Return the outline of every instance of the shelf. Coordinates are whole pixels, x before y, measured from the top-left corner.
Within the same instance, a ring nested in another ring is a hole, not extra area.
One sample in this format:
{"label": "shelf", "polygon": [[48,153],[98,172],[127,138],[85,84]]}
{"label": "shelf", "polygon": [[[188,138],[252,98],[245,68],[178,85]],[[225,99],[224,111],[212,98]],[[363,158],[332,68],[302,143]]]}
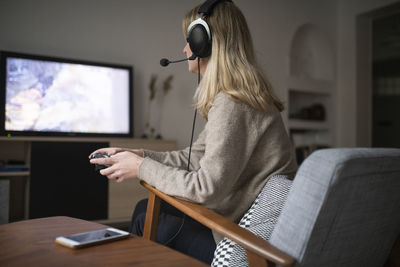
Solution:
{"label": "shelf", "polygon": [[307,93],[320,94],[328,95],[332,94],[333,89],[334,87],[334,83],[330,81],[322,80],[317,80],[309,78],[301,77],[290,77],[288,81],[288,84],[289,90],[294,91],[298,91],[303,93]]}
{"label": "shelf", "polygon": [[313,121],[301,120],[289,119],[288,124],[290,130],[326,130],[326,131],[330,130],[330,127],[328,122],[326,121],[321,122],[319,121]]}
{"label": "shelf", "polygon": [[17,171],[10,172],[4,171],[6,172],[0,172],[0,177],[4,177],[17,176],[29,176],[30,174],[30,172],[28,171],[23,171],[15,172]]}
{"label": "shelf", "polygon": [[175,143],[176,141],[171,140],[147,139],[136,138],[106,137],[49,137],[31,136],[33,137],[16,136],[8,137],[4,136],[0,136],[0,141],[16,141],[29,142],[33,141],[54,142],[126,142],[138,144],[160,143],[167,142],[171,142]]}
{"label": "shelf", "polygon": [[308,155],[310,149],[317,147],[333,146],[335,138],[334,135],[335,107],[334,99],[336,94],[335,61],[334,45],[329,37],[316,25],[307,23],[300,26],[295,33],[292,40],[290,51],[289,76],[287,80],[288,116],[288,129],[295,147],[301,147],[307,154],[302,156],[298,164]]}

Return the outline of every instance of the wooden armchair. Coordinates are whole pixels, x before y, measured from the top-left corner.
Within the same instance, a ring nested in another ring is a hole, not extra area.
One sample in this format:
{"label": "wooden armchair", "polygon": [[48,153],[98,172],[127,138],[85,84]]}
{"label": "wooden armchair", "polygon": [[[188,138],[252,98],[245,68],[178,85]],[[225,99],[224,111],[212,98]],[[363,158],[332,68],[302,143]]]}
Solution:
{"label": "wooden armchair", "polygon": [[300,167],[292,184],[281,212],[270,237],[266,241],[247,230],[202,206],[171,197],[142,182],[143,186],[149,190],[149,198],[144,233],[144,238],[155,240],[161,199],[170,204],[207,227],[232,240],[245,248],[249,266],[268,266],[269,262],[282,266],[386,266],[399,266],[400,232],[400,149],[370,148],[341,148],[320,150],[315,152],[306,159]]}
{"label": "wooden armchair", "polygon": [[200,205],[189,202],[172,197],[163,193],[142,181],[141,182],[142,186],[149,190],[148,203],[143,238],[155,241],[157,233],[158,219],[161,198],[163,200],[204,225],[243,246],[246,250],[249,266],[268,266],[268,261],[283,266],[293,266],[295,262],[294,258],[269,244],[268,242],[233,222],[206,208]]}

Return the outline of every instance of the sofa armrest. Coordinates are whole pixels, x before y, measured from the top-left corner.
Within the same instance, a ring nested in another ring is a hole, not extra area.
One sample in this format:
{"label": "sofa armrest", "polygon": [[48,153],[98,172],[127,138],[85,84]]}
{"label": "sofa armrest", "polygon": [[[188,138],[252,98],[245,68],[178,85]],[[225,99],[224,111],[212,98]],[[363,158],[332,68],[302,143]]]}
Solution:
{"label": "sofa armrest", "polygon": [[159,207],[160,203],[158,199],[162,199],[182,212],[209,228],[234,241],[245,248],[248,256],[249,265],[255,265],[259,266],[261,262],[265,262],[264,266],[268,266],[265,260],[270,261],[282,266],[293,266],[295,262],[294,258],[276,248],[263,239],[255,235],[251,232],[241,227],[237,224],[210,210],[200,205],[172,197],[163,193],[142,181],[140,184],[149,190],[149,200],[147,210],[144,237],[150,239],[155,240],[157,230]]}

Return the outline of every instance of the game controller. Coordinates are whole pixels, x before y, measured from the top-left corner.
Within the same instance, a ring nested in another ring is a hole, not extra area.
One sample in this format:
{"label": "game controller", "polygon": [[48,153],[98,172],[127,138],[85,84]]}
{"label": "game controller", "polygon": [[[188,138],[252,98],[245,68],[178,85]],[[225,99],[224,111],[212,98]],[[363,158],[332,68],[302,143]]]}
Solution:
{"label": "game controller", "polygon": [[[91,159],[100,158],[109,158],[110,156],[106,154],[98,153],[96,153],[91,156]],[[98,170],[104,169],[109,167],[109,165],[107,165],[95,164],[95,171],[100,171]]]}

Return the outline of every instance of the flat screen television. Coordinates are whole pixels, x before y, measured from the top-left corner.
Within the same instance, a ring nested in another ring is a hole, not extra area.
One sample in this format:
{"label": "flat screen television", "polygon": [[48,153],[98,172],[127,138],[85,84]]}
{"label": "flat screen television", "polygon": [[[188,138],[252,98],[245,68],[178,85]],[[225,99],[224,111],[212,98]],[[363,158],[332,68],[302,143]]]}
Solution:
{"label": "flat screen television", "polygon": [[108,137],[133,137],[132,66],[91,62],[87,61],[26,54],[2,51],[0,61],[0,135],[5,136],[73,136]]}

